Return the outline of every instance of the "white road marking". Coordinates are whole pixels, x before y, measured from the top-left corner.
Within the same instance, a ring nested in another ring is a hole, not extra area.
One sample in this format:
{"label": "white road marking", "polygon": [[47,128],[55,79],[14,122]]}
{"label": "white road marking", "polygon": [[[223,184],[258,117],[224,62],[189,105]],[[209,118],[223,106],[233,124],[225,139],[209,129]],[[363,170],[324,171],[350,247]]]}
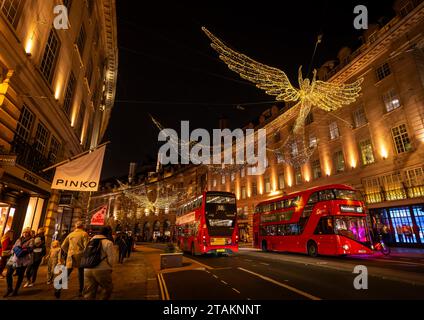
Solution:
{"label": "white road marking", "polygon": [[271,264],[265,263],[259,263],[263,265],[269,266]]}
{"label": "white road marking", "polygon": [[215,277],[216,279],[220,278],[218,276],[214,275],[212,276]]}
{"label": "white road marking", "polygon": [[238,289],[232,288],[232,290],[233,290],[239,294],[240,294],[240,291],[236,290]]}
{"label": "white road marking", "polygon": [[243,268],[238,267],[238,269],[256,276],[264,280],[272,283],[279,286],[294,292],[307,298],[313,300],[321,300],[321,298],[312,295],[303,291],[290,286],[282,283],[263,275],[254,272]]}
{"label": "white road marking", "polygon": [[228,285],[228,283],[222,280],[221,281],[222,283],[226,285]]}

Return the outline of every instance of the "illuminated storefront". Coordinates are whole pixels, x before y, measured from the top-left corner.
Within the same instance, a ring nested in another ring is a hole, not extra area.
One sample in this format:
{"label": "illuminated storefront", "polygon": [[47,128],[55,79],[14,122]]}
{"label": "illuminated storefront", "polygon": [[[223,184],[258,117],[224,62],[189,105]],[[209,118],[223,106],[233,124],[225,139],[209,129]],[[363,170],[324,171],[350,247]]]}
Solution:
{"label": "illuminated storefront", "polygon": [[393,244],[407,246],[424,246],[424,204],[420,204],[418,205],[406,206],[398,207],[375,209],[370,210],[370,213],[373,218],[376,225],[384,225],[388,227],[388,231],[390,235],[390,239]]}

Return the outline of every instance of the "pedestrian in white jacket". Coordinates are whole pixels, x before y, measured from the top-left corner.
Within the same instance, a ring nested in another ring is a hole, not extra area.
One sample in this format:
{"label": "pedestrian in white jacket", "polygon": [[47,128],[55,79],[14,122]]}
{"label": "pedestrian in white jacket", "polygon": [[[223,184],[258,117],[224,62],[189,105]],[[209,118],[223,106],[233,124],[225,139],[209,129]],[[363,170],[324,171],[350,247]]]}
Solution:
{"label": "pedestrian in white jacket", "polygon": [[99,287],[102,289],[98,297],[102,300],[108,300],[113,292],[112,274],[113,266],[116,262],[116,255],[113,242],[109,239],[112,239],[112,228],[107,226],[102,229],[99,235],[95,236],[90,240],[101,239],[101,255],[102,261],[96,267],[88,269],[84,269],[84,281],[85,285],[84,294],[84,298],[90,300],[94,300],[96,299]]}

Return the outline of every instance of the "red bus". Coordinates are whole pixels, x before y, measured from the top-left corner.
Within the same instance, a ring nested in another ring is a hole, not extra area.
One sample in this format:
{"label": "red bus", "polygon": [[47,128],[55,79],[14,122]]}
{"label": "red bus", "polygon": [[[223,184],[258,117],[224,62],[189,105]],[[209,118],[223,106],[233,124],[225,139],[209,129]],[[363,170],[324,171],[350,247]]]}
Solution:
{"label": "red bus", "polygon": [[299,192],[261,203],[256,206],[253,222],[254,243],[256,248],[260,248],[264,251],[280,251],[306,253],[315,258],[318,254],[330,255],[373,254],[371,247],[372,243],[367,222],[367,217],[360,193],[347,185],[327,185]]}
{"label": "red bus", "polygon": [[198,255],[210,253],[221,254],[219,253],[228,254],[238,252],[237,210],[236,203],[236,198],[233,193],[212,191],[206,192],[197,198],[180,206],[177,211],[176,226],[178,246],[184,251],[189,251],[193,255]]}

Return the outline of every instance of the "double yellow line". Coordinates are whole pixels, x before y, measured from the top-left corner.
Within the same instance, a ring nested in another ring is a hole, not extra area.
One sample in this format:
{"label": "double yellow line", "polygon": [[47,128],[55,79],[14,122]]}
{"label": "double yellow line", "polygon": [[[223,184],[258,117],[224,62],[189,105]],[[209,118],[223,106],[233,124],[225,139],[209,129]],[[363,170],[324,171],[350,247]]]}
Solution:
{"label": "double yellow line", "polygon": [[161,293],[161,296],[162,300],[170,300],[170,298],[168,290],[166,286],[165,279],[164,281],[163,275],[162,273],[158,273],[158,280]]}

